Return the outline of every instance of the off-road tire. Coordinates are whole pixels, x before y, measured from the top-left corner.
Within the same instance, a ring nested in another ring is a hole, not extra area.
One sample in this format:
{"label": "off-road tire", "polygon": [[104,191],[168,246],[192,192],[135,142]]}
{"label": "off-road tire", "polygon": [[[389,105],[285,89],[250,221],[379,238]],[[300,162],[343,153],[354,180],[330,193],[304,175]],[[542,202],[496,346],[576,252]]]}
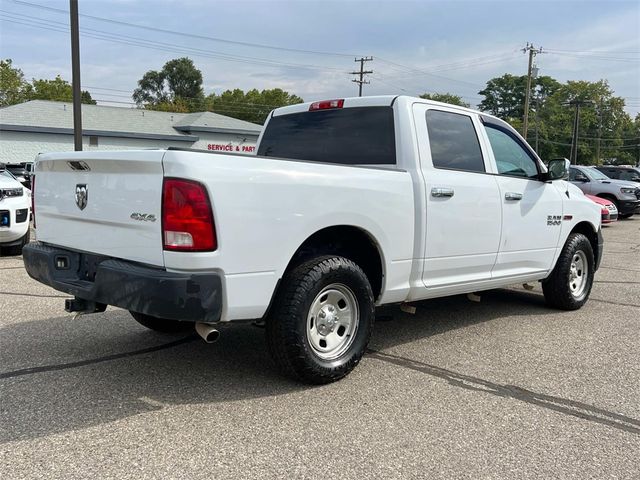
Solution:
{"label": "off-road tire", "polygon": [[[542,282],[542,287],[545,299],[547,304],[552,307],[564,310],[576,310],[580,308],[585,304],[589,297],[593,282],[595,270],[595,264],[593,250],[591,244],[585,235],[578,233],[572,233],[568,238],[553,270],[549,277]],[[577,297],[571,290],[570,283],[570,275],[572,262],[574,257],[580,250],[585,254],[588,268],[586,281],[587,283],[583,291]]]}
{"label": "off-road tire", "polygon": [[[346,376],[360,362],[370,339],[374,322],[374,298],[369,280],[361,268],[351,260],[338,256],[321,256],[302,263],[285,274],[277,293],[266,324],[266,337],[268,349],[276,365],[282,373],[296,380],[312,384],[324,384],[336,381]],[[358,307],[357,329],[354,334],[354,338],[346,350],[333,359],[324,359],[316,354],[308,337],[308,315],[313,302],[323,289],[333,284],[345,285],[351,291]]]}
{"label": "off-road tire", "polygon": [[191,322],[185,322],[173,320],[159,318],[136,312],[130,311],[130,313],[135,320],[146,328],[162,333],[172,334],[185,332],[193,329],[195,325]]}

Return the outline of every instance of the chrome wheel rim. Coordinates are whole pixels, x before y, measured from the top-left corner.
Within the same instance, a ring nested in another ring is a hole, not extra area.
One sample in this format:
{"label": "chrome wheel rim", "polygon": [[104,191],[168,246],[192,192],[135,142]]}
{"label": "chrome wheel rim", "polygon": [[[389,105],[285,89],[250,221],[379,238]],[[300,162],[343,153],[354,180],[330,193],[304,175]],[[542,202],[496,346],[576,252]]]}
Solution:
{"label": "chrome wheel rim", "polygon": [[316,355],[322,359],[329,360],[337,358],[346,352],[354,342],[359,322],[359,309],[354,293],[346,285],[335,283],[327,286],[316,296],[311,305],[307,320],[307,340]]}
{"label": "chrome wheel rim", "polygon": [[582,251],[578,251],[573,254],[569,274],[569,285],[571,293],[575,298],[580,298],[584,293],[586,289],[588,281],[588,266],[586,254]]}

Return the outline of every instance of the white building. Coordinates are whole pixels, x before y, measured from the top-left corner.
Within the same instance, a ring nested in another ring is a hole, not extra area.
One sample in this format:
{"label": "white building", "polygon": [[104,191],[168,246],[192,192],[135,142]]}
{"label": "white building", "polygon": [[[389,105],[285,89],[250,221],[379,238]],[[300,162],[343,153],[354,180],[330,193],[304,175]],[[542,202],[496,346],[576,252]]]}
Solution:
{"label": "white building", "polygon": [[[82,104],[83,150],[139,149],[177,147],[247,153],[253,152],[262,126],[210,112],[200,112],[187,114]],[[33,160],[38,153],[74,150],[73,131],[73,111],[71,102],[62,102],[36,100],[0,108],[0,163],[15,163]]]}

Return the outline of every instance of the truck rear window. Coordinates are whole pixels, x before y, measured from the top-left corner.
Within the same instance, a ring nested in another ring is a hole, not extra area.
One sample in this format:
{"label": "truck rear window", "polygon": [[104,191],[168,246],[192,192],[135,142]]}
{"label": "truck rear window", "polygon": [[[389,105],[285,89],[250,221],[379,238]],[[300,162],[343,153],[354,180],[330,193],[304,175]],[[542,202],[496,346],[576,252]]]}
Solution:
{"label": "truck rear window", "polygon": [[395,164],[396,160],[393,108],[389,107],[355,107],[349,108],[305,112],[276,116],[270,119],[259,146],[258,155],[311,161],[354,165]]}

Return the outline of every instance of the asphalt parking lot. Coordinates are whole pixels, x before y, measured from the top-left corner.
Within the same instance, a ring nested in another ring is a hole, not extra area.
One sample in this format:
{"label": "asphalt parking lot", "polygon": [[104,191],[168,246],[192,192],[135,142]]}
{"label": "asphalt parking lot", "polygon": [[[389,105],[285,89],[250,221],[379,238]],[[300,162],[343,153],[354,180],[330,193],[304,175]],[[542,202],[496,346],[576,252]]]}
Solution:
{"label": "asphalt parking lot", "polygon": [[313,388],[281,379],[267,356],[261,329],[246,324],[223,329],[219,343],[208,345],[194,335],[170,337],[145,330],[123,310],[110,308],[104,313],[73,319],[63,311],[64,295],[28,279],[20,257],[0,257],[0,477],[5,478],[340,478],[640,478],[640,217],[605,228],[606,251],[589,303],[577,312],[558,312],[545,307],[539,286],[527,292],[521,286],[484,293],[479,304],[463,296],[420,302],[414,316],[393,308],[381,310],[368,355],[351,375],[339,383]]}

